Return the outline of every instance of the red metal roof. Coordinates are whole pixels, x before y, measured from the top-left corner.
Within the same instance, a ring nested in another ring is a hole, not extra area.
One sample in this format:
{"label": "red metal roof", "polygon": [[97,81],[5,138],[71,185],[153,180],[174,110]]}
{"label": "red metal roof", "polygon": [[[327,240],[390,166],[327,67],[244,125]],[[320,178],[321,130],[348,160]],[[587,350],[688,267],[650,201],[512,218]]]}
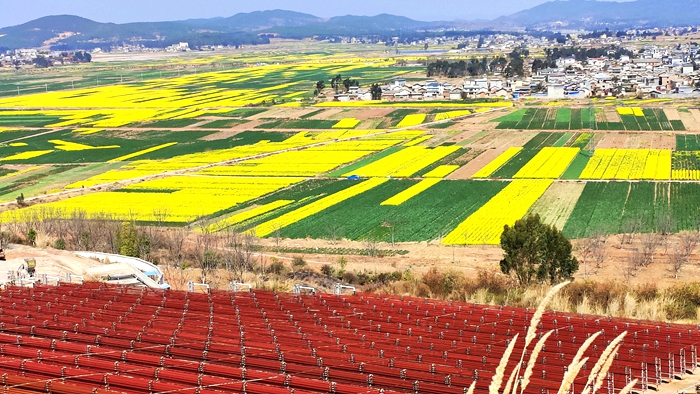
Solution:
{"label": "red metal roof", "polygon": [[[476,380],[477,392],[485,393],[508,342],[518,333],[525,335],[534,310],[371,294],[345,295],[298,295],[260,291],[240,293],[218,292],[203,294],[111,286],[98,283],[52,287],[12,288],[0,293],[0,376],[5,392],[14,393],[262,393],[462,393]],[[595,332],[603,332],[585,354],[590,360],[574,384],[574,392],[580,392],[591,368],[607,345],[624,330],[628,333],[604,385],[604,392],[618,391],[633,379],[640,379],[638,389],[693,371],[697,365],[696,345],[700,339],[697,327],[547,312],[540,323],[540,333],[554,329],[538,359],[527,393],[556,393],[566,368],[582,343]],[[507,371],[513,370],[523,345],[520,341]]]}

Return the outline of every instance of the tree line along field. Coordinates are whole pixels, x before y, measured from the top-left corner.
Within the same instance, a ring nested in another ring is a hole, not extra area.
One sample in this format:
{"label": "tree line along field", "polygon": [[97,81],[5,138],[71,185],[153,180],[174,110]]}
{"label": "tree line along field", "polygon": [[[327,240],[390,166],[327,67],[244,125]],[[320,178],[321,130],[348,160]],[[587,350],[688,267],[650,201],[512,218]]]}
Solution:
{"label": "tree line along field", "polygon": [[633,108],[619,107],[616,114],[609,111],[605,112],[602,107],[590,107],[588,108],[532,108],[522,109],[495,120],[498,129],[545,130],[579,130],[583,129],[621,131],[686,131],[685,126],[681,120],[677,119],[670,120],[663,109]]}
{"label": "tree line along field", "polygon": [[[106,214],[117,220],[133,220],[145,224],[164,222],[175,227],[189,225],[202,231],[251,231],[261,237],[353,239],[387,242],[497,243],[497,232],[529,212],[540,212],[547,221],[560,225],[567,236],[579,237],[623,231],[629,221],[636,220],[645,231],[657,230],[663,225],[675,231],[694,228],[700,202],[695,196],[700,173],[700,138],[687,132],[676,136],[676,150],[643,148],[599,148],[606,130],[679,132],[685,128],[681,120],[667,116],[666,110],[633,107],[525,108],[497,118],[496,131],[488,128],[478,115],[502,104],[469,102],[377,103],[372,106],[298,101],[317,80],[342,73],[368,82],[399,76],[407,71],[379,58],[374,65],[355,62],[312,62],[302,58],[284,64],[183,75],[157,84],[149,82],[0,99],[0,200],[12,201],[20,194],[32,197],[55,192],[83,194],[0,213],[3,221],[38,221],[69,216],[79,211],[93,217]],[[479,162],[483,176],[450,176],[461,169]],[[488,150],[502,147],[508,151],[508,157],[496,157]],[[540,130],[512,140],[515,130]],[[468,121],[459,120],[466,115],[477,115]],[[461,133],[468,137],[458,143]]]}

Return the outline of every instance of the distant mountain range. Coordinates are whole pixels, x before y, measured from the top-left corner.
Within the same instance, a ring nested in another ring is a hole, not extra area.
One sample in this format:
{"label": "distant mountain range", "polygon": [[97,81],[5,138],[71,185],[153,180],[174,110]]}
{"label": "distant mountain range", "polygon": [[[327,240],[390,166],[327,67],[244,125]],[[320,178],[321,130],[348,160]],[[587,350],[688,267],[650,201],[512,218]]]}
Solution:
{"label": "distant mountain range", "polygon": [[696,25],[700,24],[700,0],[640,0],[628,2],[598,1],[586,0],[570,0],[566,1],[551,1],[535,7],[493,21],[496,25],[515,26],[534,28],[558,25],[589,29],[611,27],[627,28],[640,27],[663,27]]}
{"label": "distant mountain range", "polygon": [[163,47],[187,40],[191,46],[255,44],[267,42],[268,34],[291,38],[342,35],[393,35],[408,34],[418,31],[448,29],[485,29],[502,30],[532,28],[553,28],[560,27],[602,29],[606,28],[657,27],[700,24],[700,0],[641,0],[619,3],[607,1],[579,0],[551,1],[527,10],[490,21],[471,21],[433,22],[417,21],[406,17],[384,14],[373,16],[341,16],[325,19],[312,15],[291,11],[277,10],[242,13],[225,18],[199,19],[165,22],[146,22],[119,24],[98,22],[72,15],[48,16],[19,25],[0,29],[0,48],[7,49],[46,47],[57,49],[89,49],[129,43],[155,47]]}

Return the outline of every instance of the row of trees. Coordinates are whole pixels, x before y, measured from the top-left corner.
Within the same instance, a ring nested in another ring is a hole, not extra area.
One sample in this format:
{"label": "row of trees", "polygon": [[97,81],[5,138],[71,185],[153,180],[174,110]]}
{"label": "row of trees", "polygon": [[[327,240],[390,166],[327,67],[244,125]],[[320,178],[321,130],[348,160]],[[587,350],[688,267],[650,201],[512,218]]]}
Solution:
{"label": "row of trees", "polygon": [[[344,88],[344,92],[348,92],[351,86],[360,86],[359,81],[355,80],[350,77],[343,79],[342,75],[338,75],[330,80],[331,86],[335,91],[336,94],[340,93],[340,90]],[[380,100],[382,95],[381,85],[376,83],[371,85],[370,92],[372,96],[372,100]],[[317,81],[315,85],[314,96],[321,94],[326,87],[326,84],[324,80],[319,80],[321,81]]]}
{"label": "row of trees", "polygon": [[501,56],[497,56],[489,59],[485,56],[480,58],[474,57],[467,61],[463,60],[452,62],[444,60],[438,60],[427,64],[427,77],[441,76],[451,78],[464,77],[469,76],[473,77],[483,75],[489,73],[502,73],[508,77],[525,75],[524,68],[524,59],[529,55],[529,51],[525,49],[516,49],[505,57]]}

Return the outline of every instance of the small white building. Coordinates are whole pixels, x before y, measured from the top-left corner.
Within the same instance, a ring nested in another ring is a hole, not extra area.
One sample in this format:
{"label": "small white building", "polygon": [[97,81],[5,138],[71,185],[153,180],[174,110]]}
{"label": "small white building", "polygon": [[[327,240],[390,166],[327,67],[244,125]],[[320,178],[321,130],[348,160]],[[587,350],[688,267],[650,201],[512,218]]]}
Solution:
{"label": "small white building", "polygon": [[547,98],[550,99],[561,99],[566,97],[564,88],[564,84],[549,84],[547,87]]}
{"label": "small white building", "polygon": [[682,74],[691,74],[694,72],[694,68],[692,64],[688,63],[684,63],[682,67]]}

